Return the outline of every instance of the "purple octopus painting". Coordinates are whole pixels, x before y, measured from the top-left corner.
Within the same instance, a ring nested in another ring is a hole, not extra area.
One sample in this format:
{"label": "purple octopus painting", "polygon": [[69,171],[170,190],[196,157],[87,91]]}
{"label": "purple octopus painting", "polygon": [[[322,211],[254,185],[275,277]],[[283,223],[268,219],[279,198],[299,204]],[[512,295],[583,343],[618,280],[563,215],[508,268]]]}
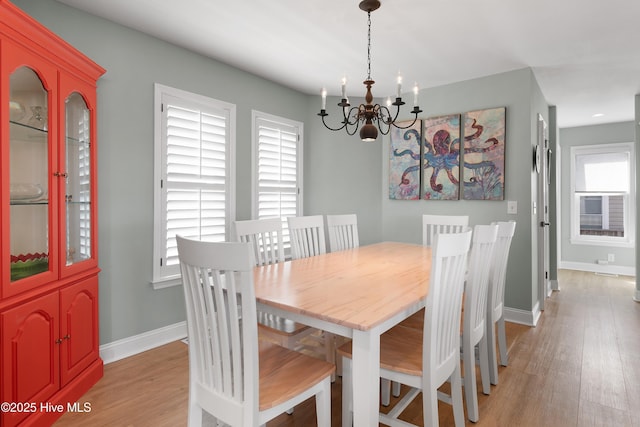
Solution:
{"label": "purple octopus painting", "polygon": [[460,134],[460,114],[425,119],[423,126],[423,198],[429,200],[459,200]]}
{"label": "purple octopus painting", "polygon": [[463,183],[463,200],[504,200],[505,131],[505,107],[468,112],[464,114]]}
{"label": "purple octopus painting", "polygon": [[[389,177],[389,198],[399,200],[419,200],[420,196],[420,165],[421,131],[422,121],[418,120],[414,125],[407,129],[400,129],[392,127],[390,135],[390,154]],[[399,123],[400,126],[408,126],[410,122]]]}

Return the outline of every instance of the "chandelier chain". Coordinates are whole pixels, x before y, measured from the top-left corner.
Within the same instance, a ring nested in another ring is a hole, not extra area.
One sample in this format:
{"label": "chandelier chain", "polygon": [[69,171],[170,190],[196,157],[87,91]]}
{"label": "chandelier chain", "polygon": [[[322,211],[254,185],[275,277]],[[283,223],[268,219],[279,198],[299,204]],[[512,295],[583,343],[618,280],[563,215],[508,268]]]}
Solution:
{"label": "chandelier chain", "polygon": [[368,66],[368,74],[367,79],[371,81],[371,13],[372,12],[368,11],[368,46],[367,50]]}

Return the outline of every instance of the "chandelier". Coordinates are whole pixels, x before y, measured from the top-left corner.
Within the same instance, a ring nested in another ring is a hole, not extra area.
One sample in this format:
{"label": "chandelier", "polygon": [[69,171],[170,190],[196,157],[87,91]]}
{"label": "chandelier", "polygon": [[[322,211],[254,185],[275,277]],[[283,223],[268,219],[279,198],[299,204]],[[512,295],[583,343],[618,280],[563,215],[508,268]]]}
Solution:
{"label": "chandelier", "polygon": [[[384,135],[388,134],[392,126],[401,129],[407,129],[415,124],[418,114],[422,112],[418,105],[418,88],[417,84],[413,87],[414,97],[414,106],[411,113],[415,115],[412,123],[406,126],[399,126],[396,122],[400,111],[400,107],[405,104],[401,97],[401,90],[402,78],[398,75],[397,88],[397,96],[393,103],[388,99],[386,105],[374,104],[371,88],[375,82],[371,77],[371,12],[377,10],[381,5],[379,0],[362,0],[359,4],[359,8],[368,14],[368,34],[367,57],[368,68],[366,80],[363,82],[366,87],[365,103],[358,106],[351,107],[346,94],[346,78],[342,78],[342,95],[341,102],[337,104],[342,110],[343,119],[340,126],[333,128],[326,124],[325,118],[329,115],[326,111],[326,90],[322,89],[322,107],[319,114],[326,129],[334,131],[339,131],[343,129],[350,135],[354,135],[360,126],[360,137],[362,141],[371,142],[377,139],[378,131]],[[390,109],[392,105],[396,107],[393,117]]]}

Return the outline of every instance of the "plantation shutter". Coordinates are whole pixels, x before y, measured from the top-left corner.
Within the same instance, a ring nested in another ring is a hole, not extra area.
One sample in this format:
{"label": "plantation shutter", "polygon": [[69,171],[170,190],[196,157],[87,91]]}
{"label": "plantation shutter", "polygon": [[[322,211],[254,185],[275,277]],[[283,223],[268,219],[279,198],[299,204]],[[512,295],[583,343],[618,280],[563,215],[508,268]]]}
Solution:
{"label": "plantation shutter", "polygon": [[166,115],[166,176],[165,185],[166,207],[165,266],[177,266],[179,262],[175,236],[179,235],[200,240],[213,241],[226,241],[227,176],[228,116],[225,111],[204,111],[169,103],[164,106]]}
{"label": "plantation shutter", "polygon": [[257,117],[255,121],[257,140],[257,219],[279,217],[283,220],[283,234],[285,249],[289,248],[289,236],[286,217],[299,215],[299,159],[300,155],[299,144],[300,127],[296,125],[268,119],[263,117]]}

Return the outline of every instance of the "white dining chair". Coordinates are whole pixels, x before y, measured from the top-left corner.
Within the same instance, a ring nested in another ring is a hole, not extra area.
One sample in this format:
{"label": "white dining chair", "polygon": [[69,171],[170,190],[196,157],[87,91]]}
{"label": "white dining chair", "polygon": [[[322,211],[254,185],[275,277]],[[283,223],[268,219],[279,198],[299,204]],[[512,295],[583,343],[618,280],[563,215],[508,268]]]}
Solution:
{"label": "white dining chair", "polygon": [[327,229],[329,240],[329,248],[331,252],[342,251],[342,250],[354,248],[359,246],[359,239],[357,221],[357,215],[353,214],[345,214],[343,215],[326,215],[327,225]]}
{"label": "white dining chair", "polygon": [[[285,262],[283,238],[282,221],[279,217],[270,219],[242,220],[234,222],[236,241],[247,243],[251,245],[255,265],[259,266]],[[257,316],[260,329],[260,337],[268,340],[293,350],[301,350],[306,347],[303,339],[318,330],[309,327],[309,326],[278,316],[258,311]],[[311,350],[318,350],[314,345]]]}
{"label": "white dining chair", "polygon": [[[423,426],[438,426],[438,398],[452,404],[456,427],[464,426],[464,420],[460,360],[460,334],[462,297],[472,230],[459,233],[440,234],[436,237],[433,247],[429,292],[425,302],[424,328],[421,330],[398,325],[381,335],[380,340],[380,378],[408,385],[410,389],[387,414],[379,413],[379,423],[392,426],[409,426],[414,425],[397,419],[410,403],[421,393],[423,402]],[[342,425],[352,426],[352,346],[349,342],[337,350],[343,361],[343,382]],[[439,393],[438,388],[446,381],[450,382],[451,394],[447,397]]]}
{"label": "white dining chair", "polygon": [[326,253],[325,233],[324,226],[324,220],[322,215],[315,215],[311,216],[287,217],[289,233],[290,234],[292,259],[304,258]]}
{"label": "white dining chair", "polygon": [[243,220],[234,222],[236,239],[237,241],[250,243],[252,247],[255,263],[257,266],[277,263],[285,261],[283,238],[282,220],[279,218],[271,218],[267,219]]}
{"label": "white dining chair", "polygon": [[188,426],[202,426],[203,410],[215,417],[215,425],[252,427],[265,425],[271,419],[315,395],[318,426],[329,427],[331,423],[330,379],[335,367],[329,363],[271,343],[258,342],[256,304],[253,279],[253,263],[251,244],[232,242],[205,242],[186,239],[178,236],[177,241],[186,307],[189,354],[189,385]]}
{"label": "white dining chair", "polygon": [[500,357],[500,365],[507,366],[508,360],[504,314],[504,298],[507,266],[511,243],[515,233],[516,221],[509,221],[507,222],[497,222],[498,228],[498,235],[494,250],[495,251],[492,264],[491,278],[489,284],[487,315],[487,319],[486,324],[487,332],[489,367],[489,372],[491,384],[498,385],[498,370],[496,348],[496,342],[497,340]]}
{"label": "white dining chair", "polygon": [[465,285],[462,326],[462,357],[464,370],[463,381],[468,420],[478,422],[479,416],[476,377],[476,346],[478,350],[478,357],[483,393],[490,394],[489,361],[486,328],[486,319],[488,288],[495,243],[497,239],[498,225],[476,225],[473,230],[472,246],[469,255],[467,279]]}
{"label": "white dining chair", "polygon": [[462,231],[469,225],[469,217],[464,215],[443,215],[423,214],[422,220],[422,224],[423,246],[431,246],[436,235],[440,233],[457,233]]}
{"label": "white dining chair", "polygon": [[[422,219],[422,238],[423,246],[430,247],[435,240],[435,236],[441,233],[458,233],[464,231],[468,228],[469,217],[464,215],[445,215],[423,214]],[[390,392],[397,398],[400,394],[400,385],[396,383],[391,384],[384,379],[381,384],[382,395],[381,396],[381,403],[386,407],[390,401]],[[424,316],[424,310],[421,310],[403,322],[404,326],[414,326],[421,327]]]}

